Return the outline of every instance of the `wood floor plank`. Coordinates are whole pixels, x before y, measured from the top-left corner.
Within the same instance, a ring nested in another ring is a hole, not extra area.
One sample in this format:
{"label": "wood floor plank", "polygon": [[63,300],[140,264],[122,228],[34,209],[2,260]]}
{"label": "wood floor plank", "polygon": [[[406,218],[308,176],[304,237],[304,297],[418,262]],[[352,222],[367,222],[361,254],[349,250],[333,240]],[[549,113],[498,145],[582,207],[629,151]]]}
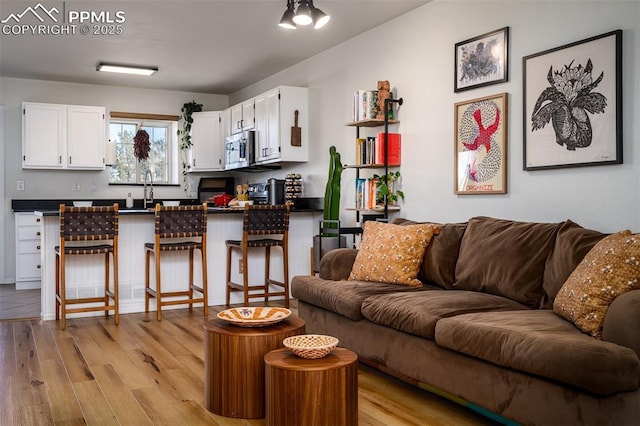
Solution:
{"label": "wood floor plank", "polygon": [[56,423],[64,421],[69,421],[74,422],[83,419],[83,414],[64,366],[62,359],[47,359],[41,361],[43,370],[53,419]]}
{"label": "wood floor plank", "polygon": [[152,425],[151,420],[143,410],[111,364],[106,365],[92,366],[92,370],[109,404],[113,409],[120,424],[125,425]]}
{"label": "wood floor plank", "polygon": [[88,381],[73,382],[72,385],[76,394],[83,413],[83,417],[87,424],[94,425],[117,425],[119,423],[115,415],[105,397],[101,389],[95,380],[86,380]]}
{"label": "wood floor plank", "polygon": [[63,338],[58,340],[57,343],[62,359],[70,379],[72,383],[77,382],[83,382],[89,380],[94,380],[94,378],[82,352],[81,351],[74,338],[70,337],[68,338]]}
{"label": "wood floor plank", "polygon": [[53,424],[53,420],[49,404],[29,405],[20,407],[20,420],[14,424],[34,426],[47,425]]}
{"label": "wood floor plank", "polygon": [[109,360],[106,354],[97,343],[87,328],[83,326],[76,329],[71,330],[72,336],[84,359],[87,366],[96,366],[108,364]]}
{"label": "wood floor plank", "polygon": [[46,390],[44,387],[45,381],[42,373],[36,345],[34,340],[32,327],[29,321],[14,321],[15,351],[15,357],[16,367],[14,375],[19,384],[18,393],[21,406],[48,404],[48,398]]}

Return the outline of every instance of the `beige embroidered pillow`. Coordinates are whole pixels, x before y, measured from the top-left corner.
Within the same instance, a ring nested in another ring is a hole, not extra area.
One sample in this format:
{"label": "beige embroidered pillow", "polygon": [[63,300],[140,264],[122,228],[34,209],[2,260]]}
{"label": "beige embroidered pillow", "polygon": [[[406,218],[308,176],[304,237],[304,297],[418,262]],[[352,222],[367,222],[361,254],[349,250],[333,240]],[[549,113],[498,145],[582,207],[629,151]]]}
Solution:
{"label": "beige embroidered pillow", "polygon": [[553,308],[554,312],[575,324],[580,330],[594,337],[601,338],[604,318],[609,306],[617,296],[640,287],[640,234],[632,235],[631,231],[623,231],[604,238],[591,249],[562,286],[554,302]]}
{"label": "beige embroidered pillow", "polygon": [[364,232],[359,250],[348,280],[356,280],[397,284],[412,286],[419,286],[423,284],[416,278],[422,263],[425,251],[434,234],[439,233],[439,226],[431,224],[422,224],[403,226],[379,222],[369,221],[363,225]]}

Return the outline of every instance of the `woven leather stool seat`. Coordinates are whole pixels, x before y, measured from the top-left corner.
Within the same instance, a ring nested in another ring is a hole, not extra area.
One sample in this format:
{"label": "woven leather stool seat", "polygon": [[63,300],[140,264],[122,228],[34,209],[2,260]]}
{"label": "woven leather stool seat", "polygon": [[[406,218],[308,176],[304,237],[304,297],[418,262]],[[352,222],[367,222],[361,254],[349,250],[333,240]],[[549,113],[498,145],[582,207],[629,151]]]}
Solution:
{"label": "woven leather stool seat", "polygon": [[[289,308],[288,243],[289,216],[290,212],[288,205],[246,205],[244,210],[243,235],[242,240],[226,240],[227,252],[226,297],[226,305],[230,305],[230,293],[236,291],[242,291],[244,295],[244,306],[248,305],[250,298],[263,298],[267,303],[270,296],[285,296],[285,306]],[[265,268],[264,279],[261,284],[249,285],[248,248],[265,248]],[[281,247],[283,254],[283,281],[278,281],[271,278],[270,273],[270,256],[272,247]],[[243,268],[243,283],[236,283],[231,280],[232,259],[234,250],[240,251]],[[270,288],[271,285],[282,287],[282,291],[272,292]],[[270,238],[260,238],[266,236]]]}
{"label": "woven leather stool seat", "polygon": [[[205,316],[208,316],[208,297],[206,251],[207,203],[200,205],[166,207],[156,203],[155,214],[155,243],[144,243],[145,251],[145,312],[149,312],[149,302],[151,297],[157,298],[157,320],[162,321],[162,306],[184,304],[188,304],[191,310],[194,303],[203,303]],[[166,252],[179,251],[187,251],[189,256],[189,280],[187,290],[170,292],[162,291],[161,282],[160,255],[162,251]],[[194,285],[194,250],[199,250],[201,254],[202,274],[202,286]],[[150,259],[153,254],[155,258],[155,275],[156,289],[151,289],[150,284]],[[185,241],[176,241],[176,239],[192,239]],[[199,297],[194,296],[194,292],[200,293]]]}
{"label": "woven leather stool seat", "polygon": [[[54,248],[56,255],[55,261],[56,285],[56,320],[62,318],[62,329],[66,329],[66,314],[71,313],[99,311],[104,311],[107,317],[110,311],[114,311],[115,324],[119,324],[118,279],[118,203],[112,206],[80,207],[67,207],[63,204],[59,206],[60,224],[60,244]],[[105,279],[104,296],[74,298],[67,296],[66,281],[66,258],[70,255],[105,255]],[[110,290],[110,275],[109,258],[113,258],[113,290]],[[68,306],[83,303],[82,307],[72,308]]]}

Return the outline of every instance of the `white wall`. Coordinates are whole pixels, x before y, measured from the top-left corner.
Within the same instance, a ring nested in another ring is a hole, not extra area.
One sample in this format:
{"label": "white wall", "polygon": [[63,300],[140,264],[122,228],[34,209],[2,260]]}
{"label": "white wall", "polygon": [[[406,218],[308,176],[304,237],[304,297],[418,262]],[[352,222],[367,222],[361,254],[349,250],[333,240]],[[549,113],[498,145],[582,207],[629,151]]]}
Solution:
{"label": "white wall", "polygon": [[[5,246],[4,242],[5,230],[4,225],[6,222],[6,217],[9,213],[4,207],[0,213],[3,225],[0,225],[0,284],[6,284],[11,282],[7,278],[5,263]],[[4,152],[5,140],[4,135],[5,131],[4,120],[4,105],[0,104],[0,164],[4,164]],[[4,170],[0,174],[0,197],[3,201],[3,205],[7,203],[4,197]]]}
{"label": "white wall", "polygon": [[[12,282],[15,267],[14,238],[14,224],[11,206],[11,199],[66,199],[76,197],[82,199],[100,198],[105,199],[120,198],[124,199],[129,191],[136,198],[142,198],[142,188],[129,186],[108,186],[109,171],[76,171],[22,170],[21,165],[21,103],[25,101],[64,104],[106,106],[108,116],[110,111],[180,115],[183,104],[192,100],[203,104],[205,110],[219,110],[228,106],[228,96],[222,95],[141,89],[123,87],[80,84],[11,78],[0,78],[0,104],[4,104],[4,158],[3,165],[4,188],[3,209],[4,242],[6,249],[5,258],[5,272],[0,277],[0,281]],[[154,187],[155,198],[185,198],[185,193],[181,187]],[[25,184],[25,191],[16,191],[16,180],[23,180]],[[72,185],[74,181],[81,181],[81,191],[72,193]],[[91,186],[95,181],[97,189],[95,193],[91,191]],[[0,254],[3,246],[0,242]]]}
{"label": "white wall", "polygon": [[[334,143],[342,154],[344,163],[354,163],[355,129],[343,125],[350,120],[351,95],[355,89],[375,88],[377,80],[390,80],[395,93],[406,101],[398,114],[402,136],[402,187],[407,197],[401,215],[416,220],[455,221],[479,215],[538,221],[561,221],[569,218],[585,226],[605,231],[615,231],[626,227],[640,233],[640,200],[638,188],[640,169],[640,152],[637,147],[640,131],[640,1],[449,1],[437,0],[232,95],[231,104],[280,84],[302,85],[310,87],[310,156],[314,161],[298,171],[305,176],[305,195],[322,196],[328,165],[328,147]],[[523,142],[522,131],[522,57],[531,54],[607,32],[619,28],[623,30],[623,110],[624,164],[616,165],[527,172],[522,170]],[[508,193],[504,195],[454,195],[453,103],[502,92],[509,92],[508,175]],[[510,27],[510,77],[507,83],[457,93],[453,93],[454,43],[506,26]],[[353,221],[355,215],[343,209],[353,205],[353,170],[344,170],[342,181],[342,221]]]}

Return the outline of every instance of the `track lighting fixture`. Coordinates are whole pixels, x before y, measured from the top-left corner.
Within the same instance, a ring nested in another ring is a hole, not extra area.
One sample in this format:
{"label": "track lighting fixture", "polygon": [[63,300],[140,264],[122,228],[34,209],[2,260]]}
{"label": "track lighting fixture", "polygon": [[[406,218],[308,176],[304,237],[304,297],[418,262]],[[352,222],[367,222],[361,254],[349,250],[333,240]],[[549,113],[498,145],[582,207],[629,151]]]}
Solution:
{"label": "track lighting fixture", "polygon": [[[295,29],[299,25],[305,26],[313,23],[315,29],[318,29],[322,27],[330,20],[330,16],[325,13],[313,5],[313,0],[287,0],[287,7],[280,21],[279,26],[288,29]],[[298,3],[297,10],[295,6],[296,1]]]}

